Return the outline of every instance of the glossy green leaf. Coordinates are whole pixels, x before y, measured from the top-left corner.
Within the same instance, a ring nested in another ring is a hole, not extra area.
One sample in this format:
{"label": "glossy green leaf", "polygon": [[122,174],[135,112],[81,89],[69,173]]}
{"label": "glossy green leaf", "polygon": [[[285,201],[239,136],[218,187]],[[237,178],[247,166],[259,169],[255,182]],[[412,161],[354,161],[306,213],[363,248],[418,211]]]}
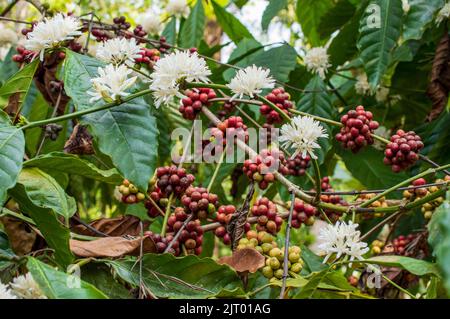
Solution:
{"label": "glossy green leaf", "polygon": [[315,0],[297,0],[296,10],[296,14],[297,18],[308,41],[314,46],[318,46],[322,44],[319,34],[319,25],[324,14],[333,7],[333,1],[329,0],[323,0],[319,1]]}
{"label": "glossy green leaf", "polygon": [[383,266],[393,267],[397,267],[408,271],[413,274],[418,276],[431,275],[439,277],[442,276],[436,264],[426,261],[418,259],[401,256],[391,255],[385,255],[383,256],[376,256],[365,260],[368,263],[375,264]]}
{"label": "glossy green leaf", "polygon": [[[236,273],[230,268],[224,265],[220,265],[210,258],[201,258],[191,255],[183,257],[175,257],[170,254],[145,254],[142,261],[143,273],[142,278],[143,282],[148,289],[158,297],[165,298],[201,298],[212,297],[223,291],[238,291],[241,285],[240,280]],[[139,266],[134,258],[127,258],[119,260],[110,260],[104,262],[113,268],[117,275],[127,282],[135,286],[139,286]]]}
{"label": "glossy green leaf", "polygon": [[75,275],[70,275],[64,272],[58,270],[32,257],[28,257],[27,268],[45,295],[50,299],[107,299],[108,297],[102,292],[92,285],[80,279]]}
{"label": "glossy green leaf", "polygon": [[370,84],[373,89],[377,87],[388,68],[390,61],[392,49],[394,48],[401,32],[403,11],[402,8],[402,2],[397,0],[376,0],[371,1],[361,19],[359,31],[360,35],[357,45],[360,52],[360,57],[364,63],[364,67]]}
{"label": "glossy green leaf", "polygon": [[296,66],[297,53],[294,48],[287,44],[282,44],[284,45],[274,48],[270,49],[259,54],[252,59],[251,60],[251,64],[253,64],[269,69],[271,74],[276,80],[284,82],[288,82],[290,72],[294,70]]}
{"label": "glossy green leaf", "polygon": [[212,3],[217,20],[225,32],[233,42],[237,43],[244,38],[254,38],[251,34],[243,24],[235,17],[219,5],[216,1],[212,0],[211,3]]}
{"label": "glossy green leaf", "polygon": [[338,0],[336,4],[329,10],[324,14],[320,21],[318,28],[319,36],[323,39],[327,38],[334,32],[339,29],[347,22],[351,19],[354,14],[356,9],[354,5],[347,0]]}
{"label": "glossy green leaf", "polygon": [[0,111],[0,190],[0,204],[2,204],[6,198],[6,194],[7,190],[15,185],[20,171],[22,167],[23,158],[25,149],[25,143],[23,131],[12,125],[8,117],[4,112]]}
{"label": "glossy green leaf", "polygon": [[106,265],[99,263],[89,263],[81,268],[81,279],[86,282],[92,285],[101,291],[110,298],[117,299],[129,299],[133,298],[131,291],[124,287],[124,283],[119,283],[110,270]]}
{"label": "glossy green leaf", "polygon": [[426,28],[430,26],[433,22],[433,18],[437,10],[444,6],[444,0],[409,0],[408,3],[410,8],[407,14],[406,19],[404,23],[404,28],[402,36],[403,40],[405,41],[413,39],[418,41],[422,36]]}
{"label": "glossy green leaf", "polygon": [[180,35],[180,46],[185,48],[198,47],[203,36],[205,24],[205,15],[202,0],[198,0],[194,6],[191,11],[190,15],[184,23]]}
{"label": "glossy green leaf", "polygon": [[[86,115],[81,118],[81,123],[89,126],[90,131],[97,141],[101,152],[110,156],[114,164],[123,176],[131,181],[142,190],[146,190],[150,179],[156,166],[158,145],[158,133],[155,117],[151,115],[149,110],[152,106],[147,104],[144,99],[141,97],[112,108]],[[68,51],[65,72],[65,89],[68,95],[73,99],[74,103],[79,110],[90,107],[89,96],[84,92],[92,90],[90,79],[97,76],[97,67],[103,65],[95,59]]]}
{"label": "glossy green leaf", "polygon": [[59,152],[52,152],[29,160],[24,163],[24,167],[36,167],[47,172],[50,175],[55,172],[77,175],[115,185],[120,184],[123,179],[119,172],[115,169],[104,170],[100,169],[90,162],[75,155]]}
{"label": "glossy green leaf", "polygon": [[161,35],[166,38],[166,42],[171,45],[175,45],[176,43],[176,34],[177,36],[176,29],[177,21],[176,17],[172,17],[166,25]]}
{"label": "glossy green leaf", "polygon": [[283,9],[287,7],[288,1],[286,0],[269,0],[269,4],[266,7],[263,13],[261,24],[263,30],[267,30],[272,19]]}
{"label": "glossy green leaf", "polygon": [[24,168],[20,173],[18,183],[24,186],[27,193],[27,195],[34,205],[43,208],[49,209],[62,216],[66,219],[70,218],[76,211],[76,204],[74,199],[66,194],[64,190],[57,182],[54,178],[41,170],[37,168]]}
{"label": "glossy green leaf", "polygon": [[[17,93],[20,94],[19,103],[20,105],[23,101],[25,96],[29,89],[33,79],[35,73],[39,64],[39,59],[35,59],[32,63],[28,64],[20,70],[10,78],[1,86],[0,91],[0,97],[5,98],[5,99],[12,95]],[[6,106],[4,104],[3,108]]]}

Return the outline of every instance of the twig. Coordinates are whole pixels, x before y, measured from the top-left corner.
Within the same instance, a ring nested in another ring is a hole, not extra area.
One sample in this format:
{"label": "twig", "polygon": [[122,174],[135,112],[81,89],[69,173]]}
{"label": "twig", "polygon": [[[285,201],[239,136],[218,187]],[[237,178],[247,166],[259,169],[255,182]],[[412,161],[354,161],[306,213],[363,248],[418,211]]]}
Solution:
{"label": "twig", "polygon": [[288,275],[288,267],[289,251],[290,237],[290,233],[293,211],[295,203],[295,193],[291,191],[291,205],[289,213],[288,220],[286,225],[285,236],[285,244],[284,259],[283,264],[284,268],[283,270],[282,285],[280,294],[279,299],[284,299],[284,297],[286,286],[286,282]]}
{"label": "twig", "polygon": [[187,218],[183,223],[182,225],[175,235],[172,240],[168,245],[164,251],[164,253],[167,253],[172,247],[175,242],[180,236],[182,232],[190,221],[193,219],[193,214],[190,214]]}

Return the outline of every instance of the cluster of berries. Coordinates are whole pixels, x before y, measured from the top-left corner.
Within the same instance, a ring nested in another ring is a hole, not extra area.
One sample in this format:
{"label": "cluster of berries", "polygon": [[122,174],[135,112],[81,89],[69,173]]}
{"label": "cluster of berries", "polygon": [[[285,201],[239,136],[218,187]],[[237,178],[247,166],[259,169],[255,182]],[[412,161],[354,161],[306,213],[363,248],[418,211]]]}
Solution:
{"label": "cluster of berries", "polygon": [[341,123],[344,125],[336,136],[336,140],[340,142],[344,148],[349,149],[356,154],[363,146],[372,145],[374,142],[372,135],[373,131],[379,127],[379,123],[373,120],[373,114],[369,111],[365,111],[363,106],[358,106],[355,110],[351,110],[341,117]]}
{"label": "cluster of berries", "polygon": [[[431,186],[427,188],[423,187],[403,191],[403,198],[410,200],[417,200],[440,190],[439,186]],[[423,214],[425,219],[430,219],[437,207],[439,207],[445,200],[444,196],[440,196],[431,201],[427,202],[422,205],[421,210]],[[427,183],[424,178],[420,178],[412,182],[412,186],[421,186]],[[434,182],[436,183],[450,182],[450,176],[446,175],[444,179],[438,179]]]}
{"label": "cluster of berries", "polygon": [[134,185],[135,184],[130,183],[126,178],[118,188],[118,190],[122,196],[121,200],[125,203],[130,204],[134,204],[144,200],[146,197],[144,193],[139,192],[138,188]]}
{"label": "cluster of berries", "polygon": [[30,63],[35,55],[36,55],[36,53],[30,50],[25,49],[23,46],[17,46],[16,51],[17,49],[18,54],[13,55],[12,58],[13,61],[19,63]]}
{"label": "cluster of berries", "polygon": [[108,40],[111,39],[111,36],[107,31],[99,29],[93,28],[91,32],[92,36],[94,36],[97,42],[103,42]]}
{"label": "cluster of berries", "polygon": [[181,100],[181,104],[179,110],[182,115],[185,119],[194,120],[199,113],[200,113],[203,106],[210,106],[209,100],[216,98],[216,94],[213,89],[207,88],[198,88],[200,89],[187,90],[185,93],[186,97]]}
{"label": "cluster of berries", "polygon": [[[321,194],[320,198],[322,202],[334,204],[338,204],[343,206],[347,206],[347,203],[343,200],[341,196],[337,195],[329,195]],[[321,179],[321,191],[326,192],[332,192],[334,191],[330,183],[330,178],[326,176]],[[340,212],[335,211],[327,209],[323,210],[331,221],[335,221],[339,218],[342,213]]]}
{"label": "cluster of berries", "polygon": [[247,142],[249,137],[248,134],[247,127],[244,123],[242,118],[239,116],[231,116],[224,121],[218,124],[217,128],[222,136],[224,146],[226,143],[226,138],[227,134],[230,136],[235,136],[240,138]]}
{"label": "cluster of berries", "polygon": [[[215,235],[220,238],[221,238],[224,244],[229,245],[231,242],[231,238],[228,232],[227,231],[226,226],[230,221],[233,215],[236,211],[236,210],[235,206],[231,205],[223,205],[218,208],[216,217],[216,221],[220,223],[222,225],[215,229]],[[246,230],[247,232],[250,228],[250,224],[248,224],[248,229]]]}
{"label": "cluster of berries", "polygon": [[380,254],[382,251],[384,246],[384,242],[380,240],[376,239],[371,244],[371,252],[376,255]]}
{"label": "cluster of berries", "polygon": [[[141,25],[137,25],[133,31],[134,36],[139,38],[143,38],[146,37],[147,33],[143,28],[143,26]],[[142,39],[136,39],[136,42],[139,43],[145,43],[146,41]]]}
{"label": "cluster of berries", "polygon": [[402,130],[398,130],[395,135],[390,138],[390,143],[388,143],[386,147],[385,152],[384,165],[391,165],[392,171],[395,172],[399,172],[406,169],[411,166],[415,164],[419,157],[418,153],[424,146],[424,145],[419,135],[412,131],[406,132]]}
{"label": "cluster of berries", "polygon": [[411,250],[409,246],[412,241],[418,236],[414,234],[410,234],[406,236],[402,235],[401,235],[396,238],[392,241],[393,248],[396,255],[408,256],[412,256],[412,254]]}
{"label": "cluster of berries", "polygon": [[167,43],[167,39],[163,36],[162,35],[159,39],[159,46],[158,48],[161,53],[165,53],[169,50],[171,46],[168,44]]}
{"label": "cluster of berries", "polygon": [[126,21],[126,17],[125,16],[121,16],[119,17],[115,17],[113,20],[114,25],[119,29],[123,29],[126,30],[130,28],[131,26],[131,24],[130,23]]}
{"label": "cluster of berries", "polygon": [[276,243],[273,236],[268,233],[264,231],[259,231],[259,232],[252,230],[248,230],[246,233],[246,237],[240,239],[237,246],[237,249],[253,248],[262,254],[267,254],[273,248],[277,247]]}
{"label": "cluster of berries", "polygon": [[[388,207],[387,201],[386,201],[385,197],[378,199],[368,206],[372,208]],[[363,213],[362,216],[365,219],[369,219],[383,217],[385,214],[381,212],[376,212],[372,213]],[[367,194],[359,194],[358,199],[362,201],[366,201],[371,199],[377,195],[374,193],[371,193]]]}
{"label": "cluster of berries", "polygon": [[[168,203],[168,199],[161,191],[158,187],[155,187],[151,193],[150,192],[150,197],[153,201],[147,200],[146,199],[145,206],[149,217],[154,218],[162,214],[159,212],[166,207]],[[155,208],[155,204],[159,206]]]}
{"label": "cluster of berries", "polygon": [[155,49],[141,48],[141,52],[140,53],[141,57],[140,58],[136,58],[135,61],[137,63],[141,63],[146,65],[150,68],[153,68],[154,63],[156,63],[160,58],[160,54],[159,50]]}
{"label": "cluster of berries", "polygon": [[291,224],[293,228],[300,228],[302,224],[309,226],[313,225],[315,221],[315,217],[317,214],[317,209],[313,206],[303,202],[303,201],[297,198],[295,198],[292,216],[292,220]]}
{"label": "cluster of berries", "polygon": [[178,168],[174,165],[171,166],[159,167],[156,172],[156,175],[158,179],[156,184],[163,194],[167,196],[173,192],[177,197],[184,193],[187,188],[194,182],[195,178],[192,174],[187,174],[185,168]]}
{"label": "cluster of berries", "polygon": [[[171,242],[172,242],[174,237],[172,234],[168,234],[164,237],[163,238],[160,234],[154,233],[151,231],[146,231],[145,233],[144,231],[144,236],[148,236],[152,239],[156,246],[157,253],[164,253],[167,248]],[[171,246],[171,247],[168,251],[168,253],[170,253],[176,256],[180,255],[180,245],[178,240],[176,240]]]}
{"label": "cluster of berries", "polygon": [[[290,117],[289,109],[292,108],[293,104],[290,100],[290,95],[282,88],[276,88],[264,98],[276,105],[279,109],[286,113]],[[260,108],[261,114],[265,116],[267,124],[281,123],[283,119],[279,113],[275,110],[273,110],[270,106],[266,104],[262,104]]]}
{"label": "cluster of berries", "polygon": [[[284,247],[280,248],[274,247],[266,255],[266,266],[261,269],[263,275],[267,278],[271,280],[278,280],[282,279],[284,272]],[[299,274],[303,267],[304,262],[301,258],[301,248],[297,246],[290,246],[288,249],[288,275],[295,276],[292,274]]]}
{"label": "cluster of berries", "polygon": [[182,203],[190,213],[194,214],[198,218],[204,220],[209,216],[213,216],[215,214],[218,203],[218,196],[215,194],[209,193],[206,188],[202,187],[192,187],[192,186],[187,189],[181,199]]}
{"label": "cluster of berries", "polygon": [[251,215],[257,217],[257,222],[256,227],[257,231],[261,232],[262,231],[266,231],[271,234],[276,234],[280,229],[283,222],[282,218],[277,215],[278,210],[276,205],[266,197],[263,197],[256,201],[251,210]]}
{"label": "cluster of berries", "polygon": [[310,165],[310,161],[311,159],[309,155],[304,156],[303,158],[301,154],[298,154],[296,157],[291,159],[289,158],[286,159],[285,165],[288,171],[286,175],[298,176],[302,176],[305,175],[307,169]]}
{"label": "cluster of berries", "polygon": [[[186,249],[189,254],[194,254],[199,255],[202,250],[203,234],[203,230],[199,219],[195,219],[188,222],[185,227],[181,232],[178,238],[179,243],[183,245]],[[183,226],[188,216],[183,208],[177,207],[171,215],[169,216],[167,224],[167,231],[174,234],[178,233]]]}
{"label": "cluster of berries", "polygon": [[252,159],[244,160],[243,171],[246,174],[248,178],[258,183],[260,189],[266,189],[270,183],[274,182],[275,178],[273,172],[278,171],[283,174],[287,173],[287,168],[282,164],[284,161],[284,154],[277,149],[267,150],[269,149],[264,149],[257,155]]}

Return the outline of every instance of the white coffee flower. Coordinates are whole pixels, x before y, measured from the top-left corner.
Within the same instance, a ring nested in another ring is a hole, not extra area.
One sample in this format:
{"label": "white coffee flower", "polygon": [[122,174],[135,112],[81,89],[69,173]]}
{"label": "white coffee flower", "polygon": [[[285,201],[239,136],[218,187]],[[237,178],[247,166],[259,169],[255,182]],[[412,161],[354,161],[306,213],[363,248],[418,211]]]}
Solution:
{"label": "white coffee flower", "polygon": [[33,31],[27,34],[27,39],[25,43],[25,48],[35,52],[40,52],[40,58],[43,60],[45,49],[56,47],[65,41],[74,39],[77,36],[79,36],[83,33],[79,30],[82,26],[79,20],[72,16],[65,16],[59,12],[54,17],[45,19],[34,26]]}
{"label": "white coffee flower", "polygon": [[180,16],[187,17],[189,13],[189,7],[186,0],[170,0],[166,7],[166,12],[170,15]]}
{"label": "white coffee flower", "polygon": [[231,80],[229,84],[227,85],[231,90],[234,93],[233,98],[237,97],[241,98],[245,95],[252,97],[256,94],[260,94],[262,91],[262,89],[268,89],[273,88],[275,84],[275,80],[270,76],[270,70],[259,67],[253,65],[245,68],[245,69],[237,71],[236,75]]}
{"label": "white coffee flower", "polygon": [[183,96],[179,92],[179,85],[181,81],[192,82],[209,82],[208,76],[212,74],[211,73],[204,59],[199,57],[197,53],[191,53],[187,51],[176,51],[158,60],[155,64],[153,73],[150,75],[151,79],[150,89],[154,92],[155,102],[155,106],[158,107],[163,103],[167,104],[176,96]]}
{"label": "white coffee flower", "polygon": [[18,37],[15,31],[9,28],[5,27],[3,23],[0,23],[0,47],[2,47],[12,45],[17,43],[18,39]]}
{"label": "white coffee flower", "polygon": [[162,23],[159,15],[156,13],[152,11],[147,11],[141,20],[141,24],[143,28],[143,30],[150,34],[159,34],[161,27]]}
{"label": "white coffee flower", "polygon": [[304,60],[307,70],[317,74],[322,78],[325,78],[325,73],[326,75],[327,70],[331,65],[329,62],[329,56],[325,47],[316,47],[307,51],[306,56],[305,54]]}
{"label": "white coffee flower", "polygon": [[297,116],[292,119],[291,123],[285,124],[281,127],[281,135],[279,139],[284,145],[287,148],[293,147],[295,151],[291,158],[293,158],[299,154],[301,154],[304,159],[308,153],[313,159],[317,159],[317,157],[314,153],[314,149],[320,148],[318,141],[319,138],[328,138],[328,135],[320,123],[309,116]]}
{"label": "white coffee flower", "polygon": [[322,254],[326,255],[326,256],[323,262],[325,263],[332,255],[336,254],[336,258],[346,255],[350,257],[350,261],[357,259],[358,261],[363,259],[362,255],[368,252],[369,249],[366,242],[361,242],[360,237],[360,231],[355,230],[359,225],[351,222],[347,223],[338,221],[335,225],[328,224],[327,226],[321,229],[318,238],[322,242],[318,247]]}
{"label": "white coffee flower", "polygon": [[370,85],[369,85],[367,76],[365,73],[361,73],[356,77],[357,81],[355,84],[355,89],[357,93],[361,95],[365,95],[370,92]]}
{"label": "white coffee flower", "polygon": [[13,294],[22,299],[48,299],[41,290],[38,285],[35,281],[30,273],[14,278],[10,285]]}
{"label": "white coffee flower", "polygon": [[92,84],[95,91],[93,92],[89,91],[88,94],[92,96],[89,102],[95,102],[99,100],[103,99],[109,102],[112,101],[120,99],[118,98],[129,96],[127,95],[131,94],[125,91],[132,86],[135,82],[137,78],[136,76],[129,78],[127,77],[133,72],[124,65],[117,66],[110,64],[103,68],[98,68],[99,77],[91,79]]}
{"label": "white coffee flower", "polygon": [[129,61],[133,63],[135,59],[141,57],[140,53],[141,49],[134,38],[129,39],[123,38],[114,38],[100,44],[97,48],[96,53],[96,57],[101,60],[109,63],[116,64],[120,64],[126,61]]}
{"label": "white coffee flower", "polygon": [[408,13],[410,9],[410,5],[408,0],[402,0],[402,8],[405,14]]}
{"label": "white coffee flower", "polygon": [[0,300],[5,299],[17,299],[17,297],[11,293],[11,292],[8,288],[8,286],[3,284],[0,281]]}
{"label": "white coffee flower", "polygon": [[444,6],[438,13],[438,14],[436,18],[436,24],[439,25],[444,19],[448,19],[450,16],[450,2],[447,2]]}

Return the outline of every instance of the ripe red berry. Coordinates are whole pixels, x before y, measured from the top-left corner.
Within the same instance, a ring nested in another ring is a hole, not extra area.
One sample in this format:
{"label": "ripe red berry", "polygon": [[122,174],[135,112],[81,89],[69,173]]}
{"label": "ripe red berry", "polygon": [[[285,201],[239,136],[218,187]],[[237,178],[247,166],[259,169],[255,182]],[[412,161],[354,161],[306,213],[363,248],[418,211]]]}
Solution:
{"label": "ripe red berry", "polygon": [[389,143],[387,145],[384,153],[385,157],[383,161],[385,165],[391,165],[391,169],[395,172],[399,172],[406,169],[415,164],[419,157],[418,154],[420,150],[424,147],[420,137],[415,132],[411,131],[407,132],[407,133],[402,130],[398,130],[391,138]]}
{"label": "ripe red berry", "polygon": [[192,90],[187,90],[185,93],[186,97],[181,100],[181,104],[179,110],[183,117],[190,120],[194,120],[200,112],[203,106],[208,107],[212,104],[208,100],[213,99],[217,96],[213,89],[207,88],[200,88]]}
{"label": "ripe red berry", "polygon": [[[290,95],[286,92],[285,92],[283,88],[274,88],[272,92],[266,95],[266,99],[273,103],[280,109],[288,115],[290,115],[289,110],[293,105],[292,101],[290,101]],[[273,110],[270,106],[266,104],[262,104],[260,108],[261,114],[266,117],[266,123],[268,124],[281,123],[283,120],[282,116],[275,110]]]}

